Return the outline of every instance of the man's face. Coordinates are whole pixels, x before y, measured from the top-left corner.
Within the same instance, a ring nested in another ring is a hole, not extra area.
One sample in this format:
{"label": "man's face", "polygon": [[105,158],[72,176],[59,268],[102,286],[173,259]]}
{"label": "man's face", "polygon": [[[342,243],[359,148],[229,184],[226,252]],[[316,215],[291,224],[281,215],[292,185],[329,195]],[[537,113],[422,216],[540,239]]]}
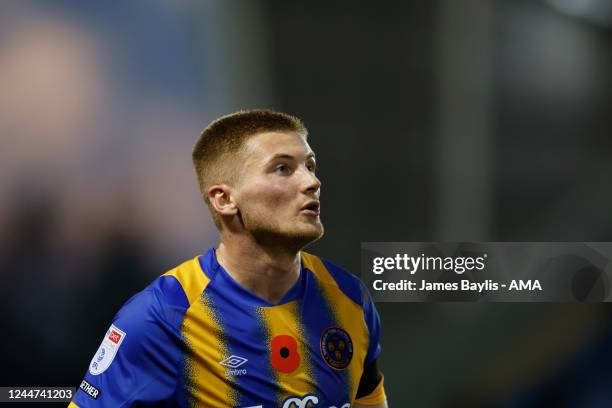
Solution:
{"label": "man's face", "polygon": [[315,175],[316,164],[314,154],[306,141],[298,134],[287,132],[267,132],[252,137],[245,143],[243,157],[244,161],[237,185],[234,191],[236,202],[245,227],[261,243],[284,246],[293,249],[299,249],[321,237],[324,230],[319,216],[320,208],[319,199],[321,183]]}

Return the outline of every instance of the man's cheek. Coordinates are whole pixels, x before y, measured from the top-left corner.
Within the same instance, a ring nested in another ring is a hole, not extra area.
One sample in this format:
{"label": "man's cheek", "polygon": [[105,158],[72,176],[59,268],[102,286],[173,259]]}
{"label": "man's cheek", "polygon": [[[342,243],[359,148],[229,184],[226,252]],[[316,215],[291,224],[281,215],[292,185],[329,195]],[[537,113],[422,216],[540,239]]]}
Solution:
{"label": "man's cheek", "polygon": [[275,207],[286,206],[290,202],[291,198],[289,194],[287,194],[286,190],[282,188],[275,186],[269,186],[265,194],[261,196],[267,204]]}

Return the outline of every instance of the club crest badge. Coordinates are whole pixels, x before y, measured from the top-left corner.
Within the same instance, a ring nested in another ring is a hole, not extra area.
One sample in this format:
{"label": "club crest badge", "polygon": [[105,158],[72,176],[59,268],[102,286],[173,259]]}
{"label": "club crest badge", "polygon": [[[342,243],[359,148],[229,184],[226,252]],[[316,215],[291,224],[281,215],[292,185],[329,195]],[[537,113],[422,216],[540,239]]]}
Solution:
{"label": "club crest badge", "polygon": [[104,337],[101,344],[90,363],[89,372],[93,375],[98,375],[103,373],[109,367],[126,335],[127,334],[114,325],[111,325]]}
{"label": "club crest badge", "polygon": [[322,333],[320,346],[321,352],[323,358],[329,366],[337,370],[342,370],[348,367],[352,359],[353,353],[353,346],[352,341],[348,333],[343,329],[336,327],[332,327],[327,329]]}

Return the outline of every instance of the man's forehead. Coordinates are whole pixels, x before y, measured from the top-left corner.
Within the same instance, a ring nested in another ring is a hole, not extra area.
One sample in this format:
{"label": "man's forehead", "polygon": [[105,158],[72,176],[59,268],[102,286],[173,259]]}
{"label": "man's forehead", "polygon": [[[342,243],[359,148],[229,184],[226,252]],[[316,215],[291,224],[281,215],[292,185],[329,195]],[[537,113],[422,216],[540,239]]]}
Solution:
{"label": "man's forehead", "polygon": [[246,160],[268,160],[276,156],[292,156],[298,158],[303,157],[314,156],[314,153],[303,136],[293,132],[265,132],[252,136],[245,144]]}

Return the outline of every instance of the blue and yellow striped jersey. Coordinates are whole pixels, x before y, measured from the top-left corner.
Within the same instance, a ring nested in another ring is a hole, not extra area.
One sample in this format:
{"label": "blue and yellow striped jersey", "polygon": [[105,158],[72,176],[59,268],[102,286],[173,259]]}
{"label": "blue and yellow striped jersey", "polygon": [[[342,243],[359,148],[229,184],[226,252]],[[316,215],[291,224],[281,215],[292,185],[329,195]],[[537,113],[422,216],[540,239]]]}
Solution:
{"label": "blue and yellow striped jersey", "polygon": [[386,400],[382,382],[368,395],[356,397],[363,369],[378,358],[380,321],[373,303],[361,281],[349,273],[318,257],[302,252],[300,278],[278,304],[271,304],[239,285],[217,262],[213,248],[206,253],[186,262],[164,274],[126,303],[116,315],[91,363],[71,405],[76,407],[168,406],[291,408],[348,408],[355,402],[373,405]]}

